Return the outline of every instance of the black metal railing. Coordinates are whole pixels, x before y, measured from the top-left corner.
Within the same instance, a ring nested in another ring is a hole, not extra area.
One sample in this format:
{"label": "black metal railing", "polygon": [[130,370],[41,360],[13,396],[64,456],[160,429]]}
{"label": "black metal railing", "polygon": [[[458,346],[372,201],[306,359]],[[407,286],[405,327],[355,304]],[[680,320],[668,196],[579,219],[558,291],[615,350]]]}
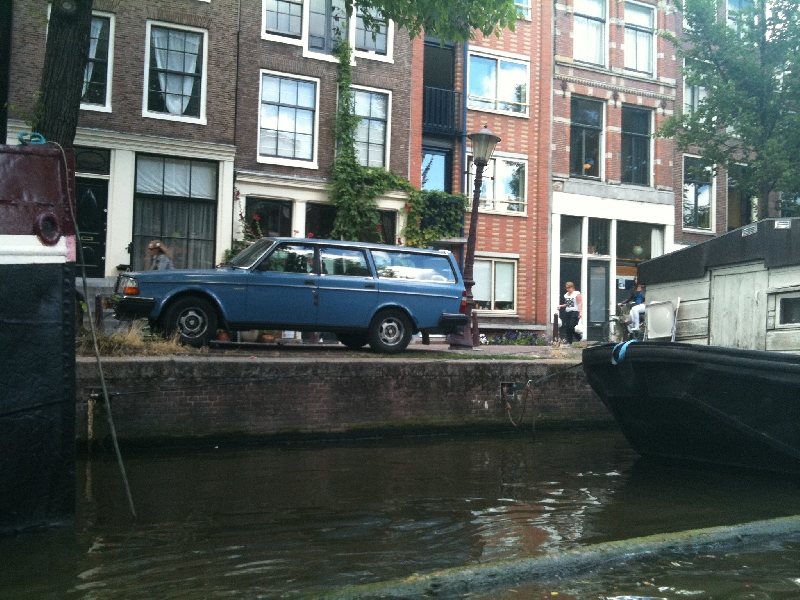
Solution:
{"label": "black metal railing", "polygon": [[423,132],[450,135],[460,135],[462,131],[462,109],[461,92],[451,90],[429,87],[425,86],[424,91]]}

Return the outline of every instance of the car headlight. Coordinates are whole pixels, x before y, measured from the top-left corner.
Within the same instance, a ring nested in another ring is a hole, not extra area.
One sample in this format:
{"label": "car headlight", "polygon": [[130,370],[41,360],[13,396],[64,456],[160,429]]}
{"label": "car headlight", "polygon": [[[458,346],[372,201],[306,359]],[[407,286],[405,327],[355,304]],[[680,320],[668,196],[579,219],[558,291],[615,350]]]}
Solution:
{"label": "car headlight", "polygon": [[127,276],[121,276],[119,283],[117,288],[120,293],[124,295],[139,295],[139,287],[138,280],[135,278]]}

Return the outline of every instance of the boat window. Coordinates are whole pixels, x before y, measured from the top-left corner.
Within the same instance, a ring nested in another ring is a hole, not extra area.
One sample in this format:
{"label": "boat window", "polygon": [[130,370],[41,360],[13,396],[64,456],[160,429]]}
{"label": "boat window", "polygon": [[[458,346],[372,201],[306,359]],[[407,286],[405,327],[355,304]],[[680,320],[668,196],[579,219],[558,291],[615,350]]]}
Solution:
{"label": "boat window", "polygon": [[778,320],[779,325],[796,325],[800,324],[800,294],[796,294],[796,295],[781,297],[779,301]]}

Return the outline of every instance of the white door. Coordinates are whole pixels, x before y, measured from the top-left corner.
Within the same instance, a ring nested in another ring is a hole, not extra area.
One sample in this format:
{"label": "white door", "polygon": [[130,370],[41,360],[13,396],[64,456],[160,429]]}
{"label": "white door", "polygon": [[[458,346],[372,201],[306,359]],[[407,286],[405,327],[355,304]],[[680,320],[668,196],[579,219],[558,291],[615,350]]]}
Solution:
{"label": "white door", "polygon": [[756,264],[714,270],[712,274],[710,304],[709,341],[710,345],[764,350],[766,345],[767,299],[768,275],[762,264]]}

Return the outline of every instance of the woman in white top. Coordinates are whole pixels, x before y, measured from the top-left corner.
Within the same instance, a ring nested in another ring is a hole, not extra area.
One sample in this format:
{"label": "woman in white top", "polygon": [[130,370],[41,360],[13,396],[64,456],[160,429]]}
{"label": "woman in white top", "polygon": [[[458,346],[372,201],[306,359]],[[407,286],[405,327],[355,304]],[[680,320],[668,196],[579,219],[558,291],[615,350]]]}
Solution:
{"label": "woman in white top", "polygon": [[567,344],[571,344],[575,341],[580,341],[580,336],[575,332],[575,328],[578,324],[582,316],[582,297],[579,291],[575,290],[574,282],[567,281],[565,284],[564,304],[558,305],[558,309],[565,309],[564,326]]}

